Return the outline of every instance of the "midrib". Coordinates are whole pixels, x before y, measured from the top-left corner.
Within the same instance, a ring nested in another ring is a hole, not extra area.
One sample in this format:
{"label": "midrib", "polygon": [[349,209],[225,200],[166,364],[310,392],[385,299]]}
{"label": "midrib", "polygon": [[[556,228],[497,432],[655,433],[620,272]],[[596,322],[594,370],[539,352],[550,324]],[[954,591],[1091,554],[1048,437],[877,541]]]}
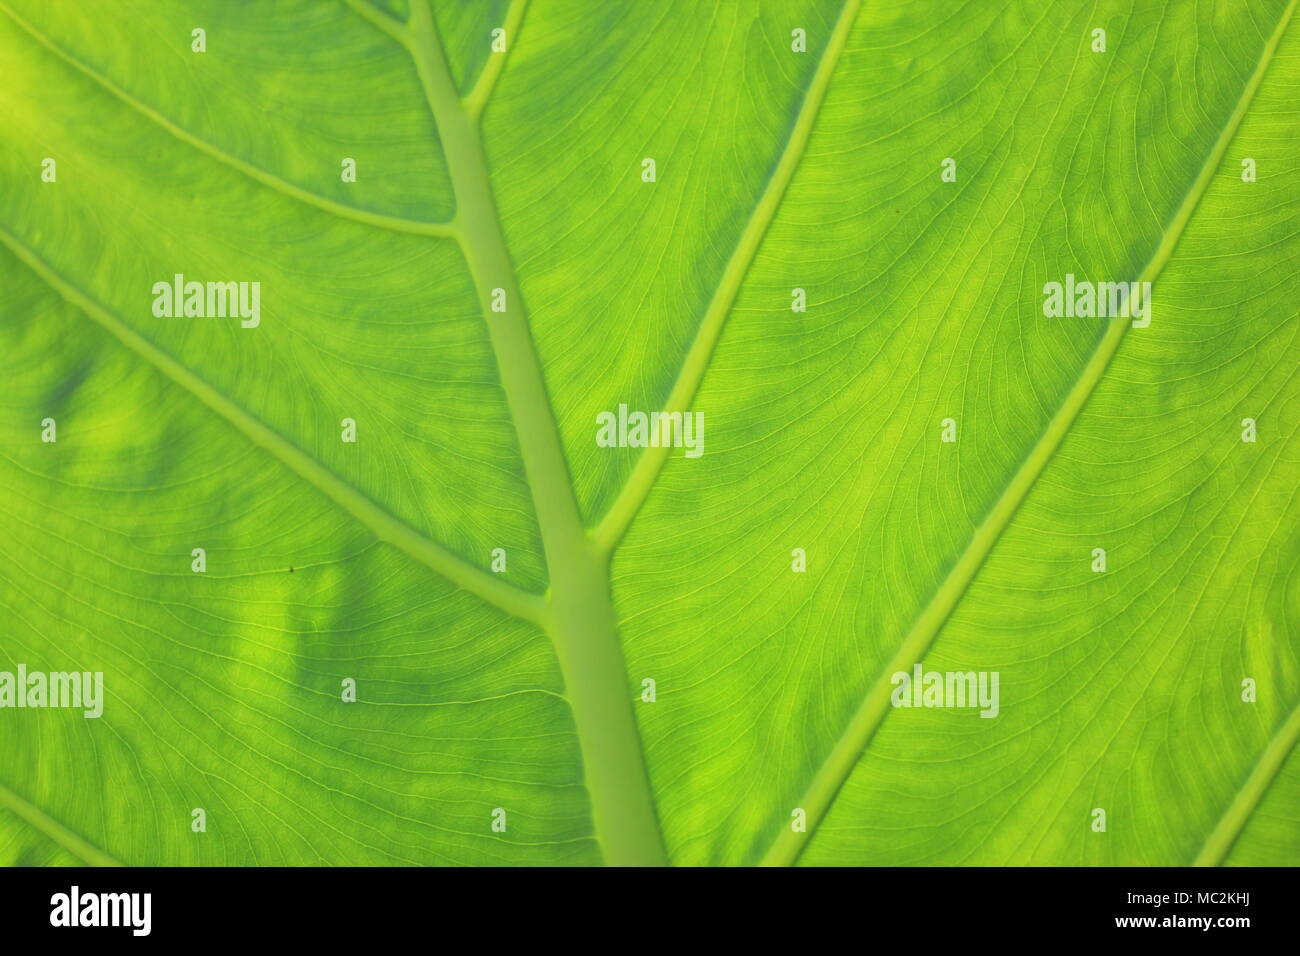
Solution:
{"label": "midrib", "polygon": [[[1120,317],[1112,319],[1095,351],[1048,426],[979,527],[870,690],[820,767],[798,805],[806,812],[807,826],[803,833],[784,828],[759,863],[764,866],[793,865],[809,841],[890,708],[891,674],[908,670],[923,657],[1019,507],[1055,453],[1117,352],[1131,319]],[[1171,221],[1166,227],[1156,250],[1136,281],[1152,283],[1168,262],[1199,201],[1216,172],[1231,141],[1247,111],[1300,0],[1291,0],[1263,51],[1255,69],[1238,102]]]}
{"label": "midrib", "polygon": [[[596,837],[609,865],[664,865],[667,861],[637,726],[611,597],[608,563],[594,546],[582,521],[516,275],[496,208],[477,120],[479,109],[468,107],[456,89],[428,5],[412,4],[409,46],[438,131],[456,197],[456,224],[494,352],[542,538],[550,587],[544,625],[555,649],[577,733]],[[505,312],[492,311],[494,289],[505,291]]]}
{"label": "midrib", "polygon": [[[610,593],[607,560],[591,543],[580,517],[515,275],[495,207],[477,123],[484,103],[465,104],[455,89],[427,6],[414,3],[410,27],[391,31],[413,56],[445,152],[457,200],[457,215],[451,223],[410,225],[320,200],[192,136],[59,49],[0,3],[0,8],[49,50],[186,143],[278,190],[326,210],[376,225],[458,239],[473,276],[518,440],[545,550],[551,587],[546,599],[523,591],[469,564],[402,522],[141,335],[63,277],[17,237],[0,226],[0,241],[54,290],[115,337],[357,518],[378,536],[491,605],[546,629],[556,649],[578,733],[597,838],[608,862],[617,865],[663,865],[666,860],[632,706]],[[77,838],[10,793],[26,811],[22,817],[71,847]],[[491,312],[491,289],[506,290],[507,312]],[[517,25],[523,8],[513,7],[510,20]]]}

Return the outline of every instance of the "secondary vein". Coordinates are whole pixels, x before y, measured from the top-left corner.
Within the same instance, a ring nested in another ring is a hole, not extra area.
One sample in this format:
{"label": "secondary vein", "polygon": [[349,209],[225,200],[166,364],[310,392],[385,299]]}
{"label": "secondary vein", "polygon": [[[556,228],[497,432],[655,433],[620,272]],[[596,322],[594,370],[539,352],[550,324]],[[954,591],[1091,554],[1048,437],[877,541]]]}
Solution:
{"label": "secondary vein", "polygon": [[[664,412],[686,412],[697,393],[746,274],[806,149],[818,112],[860,6],[860,0],[846,0],[797,115],[787,144],[727,263],[664,406]],[[645,448],[612,506],[593,531],[593,540],[602,553],[611,554],[646,500],[671,449],[667,446]]]}
{"label": "secondary vein", "polygon": [[1268,788],[1300,739],[1300,705],[1299,704],[1269,741],[1257,762],[1208,838],[1193,863],[1194,866],[1219,866],[1253,814]]}
{"label": "secondary vein", "polygon": [[[1092,356],[1042,435],[1011,480],[870,690],[814,777],[800,803],[808,819],[803,833],[784,828],[760,862],[764,866],[791,865],[796,861],[890,709],[891,674],[908,670],[924,656],[1002,533],[1060,445],[1116,353],[1131,320],[1123,315],[1112,319]],[[1152,282],[1168,262],[1192,214],[1218,168],[1229,145],[1247,111],[1300,0],[1290,1],[1232,112],[1137,282]]]}
{"label": "secondary vein", "polygon": [[285,195],[342,218],[402,233],[449,238],[455,238],[457,234],[456,223],[416,220],[362,209],[321,196],[275,175],[200,138],[133,96],[91,67],[57,45],[0,0],[0,11],[6,14],[25,32],[56,56],[92,80],[121,101],[177,138],[220,162]]}
{"label": "secondary vein", "polygon": [[539,624],[546,618],[543,598],[517,588],[476,567],[407,525],[262,422],[67,281],[15,235],[0,227],[0,241],[58,293],[128,347],[190,393],[368,527],[379,539],[390,543],[466,591],[504,611],[525,620]]}
{"label": "secondary vein", "polygon": [[122,866],[120,862],[4,786],[0,784],[0,805],[7,808],[35,829],[41,832],[87,864],[95,866]]}
{"label": "secondary vein", "polygon": [[470,92],[464,99],[464,108],[473,120],[478,120],[491,97],[497,81],[504,67],[508,51],[513,48],[516,35],[522,23],[528,0],[511,0],[507,13],[504,25],[507,50],[499,54],[489,54],[489,58]]}
{"label": "secondary vein", "polygon": [[405,47],[409,43],[405,30],[405,24],[395,16],[381,9],[369,0],[344,0],[346,5],[377,28]]}

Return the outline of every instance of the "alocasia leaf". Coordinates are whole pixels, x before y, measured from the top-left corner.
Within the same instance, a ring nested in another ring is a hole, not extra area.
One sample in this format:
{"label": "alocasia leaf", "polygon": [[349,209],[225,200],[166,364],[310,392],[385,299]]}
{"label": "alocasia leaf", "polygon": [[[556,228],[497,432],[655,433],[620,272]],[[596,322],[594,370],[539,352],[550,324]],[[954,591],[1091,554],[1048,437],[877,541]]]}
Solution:
{"label": "alocasia leaf", "polygon": [[[1300,290],[1300,32],[1293,0],[1220,0],[1190,4],[1016,0],[945,7],[908,0],[737,2],[322,0],[168,2],[0,0],[0,673],[103,673],[102,716],[50,705],[0,708],[0,859],[7,863],[366,864],[1256,864],[1300,860],[1300,726],[1297,300]],[[899,706],[899,674],[997,674],[996,706]],[[259,283],[258,313],[192,314],[160,304],[159,283]],[[1108,315],[1052,314],[1049,284],[1151,283]],[[685,414],[693,439],[654,448],[601,424],[654,410]]]}

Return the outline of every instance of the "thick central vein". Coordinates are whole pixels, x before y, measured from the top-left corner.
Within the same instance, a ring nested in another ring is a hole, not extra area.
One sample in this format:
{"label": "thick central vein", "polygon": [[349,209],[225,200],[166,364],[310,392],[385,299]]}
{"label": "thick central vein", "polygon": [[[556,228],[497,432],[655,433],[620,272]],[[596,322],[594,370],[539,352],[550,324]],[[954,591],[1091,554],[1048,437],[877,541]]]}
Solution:
{"label": "thick central vein", "polygon": [[[475,285],[517,437],[543,540],[549,543],[584,536],[583,527],[526,314],[515,271],[505,243],[489,179],[479,129],[463,107],[426,4],[412,4],[411,43],[418,72],[436,122],[456,198],[459,236]],[[493,311],[498,289],[504,295],[505,311]]]}
{"label": "thick central vein", "polygon": [[[437,127],[456,196],[458,233],[478,295],[517,438],[545,552],[550,587],[545,626],[557,654],[577,732],[596,836],[608,863],[615,865],[662,865],[666,860],[637,727],[610,593],[608,562],[593,546],[582,521],[522,297],[493,196],[476,110],[467,106],[456,89],[427,4],[412,4],[409,45]],[[493,310],[500,293],[505,295],[505,311]]]}
{"label": "thick central vein", "polygon": [[[891,676],[898,671],[908,671],[923,657],[1003,532],[1060,445],[1102,377],[1130,325],[1129,317],[1113,318],[1090,359],[1045,430],[973,536],[868,693],[813,778],[800,803],[808,822],[803,833],[784,828],[762,860],[760,865],[789,865],[795,862],[890,709]],[[1291,0],[1225,125],[1137,281],[1152,282],[1168,262],[1195,209],[1220,164],[1235,133],[1246,114],[1299,0]]]}

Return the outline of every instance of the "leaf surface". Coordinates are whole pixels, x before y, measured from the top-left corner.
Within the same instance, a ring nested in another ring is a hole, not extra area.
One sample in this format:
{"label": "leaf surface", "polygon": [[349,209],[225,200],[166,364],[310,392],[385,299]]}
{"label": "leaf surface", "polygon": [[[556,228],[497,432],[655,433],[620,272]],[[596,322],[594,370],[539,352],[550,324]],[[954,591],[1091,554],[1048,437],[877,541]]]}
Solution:
{"label": "leaf surface", "polygon": [[[1293,0],[1153,5],[1012,0],[937,13],[913,2],[667,3],[481,2],[100,3],[93,19],[62,3],[0,0],[0,182],[0,671],[103,671],[105,712],[0,709],[0,860],[10,863],[247,864],[1277,864],[1297,861],[1300,726],[1297,319],[1300,34]],[[261,282],[262,320],[156,317],[150,289],[175,276]],[[596,415],[619,408],[703,412],[705,453],[597,445]],[[1151,320],[1045,317],[1042,287],[1069,274],[1090,282],[1152,282]],[[1000,674],[1000,710],[890,707],[891,675],[923,669]]]}

